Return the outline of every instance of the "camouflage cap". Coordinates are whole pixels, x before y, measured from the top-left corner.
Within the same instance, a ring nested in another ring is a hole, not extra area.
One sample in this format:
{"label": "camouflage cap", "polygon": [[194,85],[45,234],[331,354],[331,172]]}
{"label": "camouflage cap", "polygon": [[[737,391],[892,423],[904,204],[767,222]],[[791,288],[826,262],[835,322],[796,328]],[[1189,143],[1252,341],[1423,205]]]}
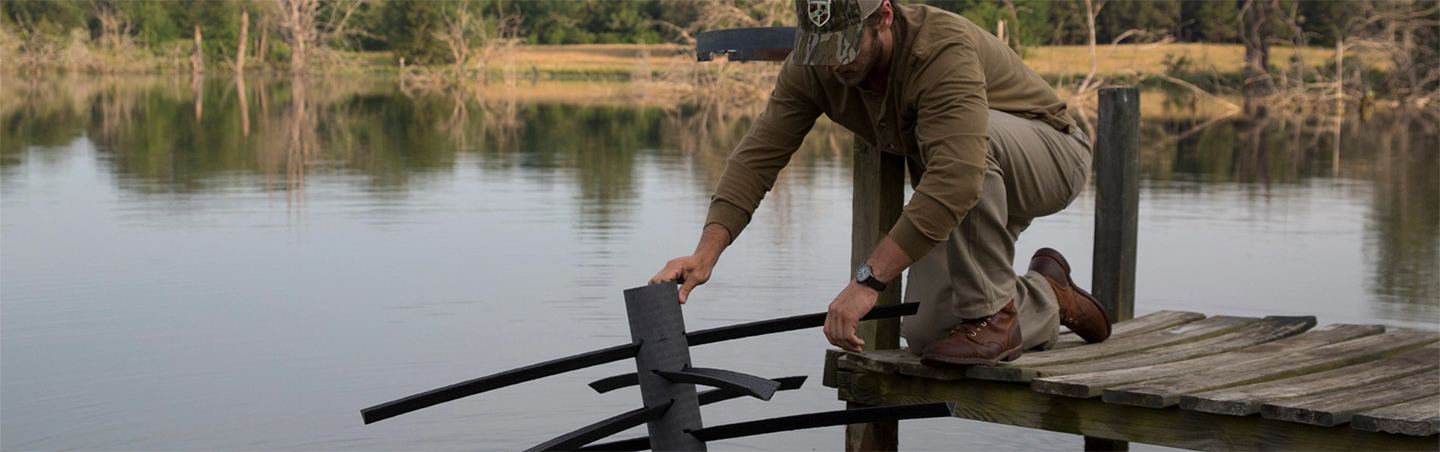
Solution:
{"label": "camouflage cap", "polygon": [[883,0],[795,0],[799,20],[791,63],[803,66],[838,66],[850,63],[859,55],[865,19],[879,7]]}

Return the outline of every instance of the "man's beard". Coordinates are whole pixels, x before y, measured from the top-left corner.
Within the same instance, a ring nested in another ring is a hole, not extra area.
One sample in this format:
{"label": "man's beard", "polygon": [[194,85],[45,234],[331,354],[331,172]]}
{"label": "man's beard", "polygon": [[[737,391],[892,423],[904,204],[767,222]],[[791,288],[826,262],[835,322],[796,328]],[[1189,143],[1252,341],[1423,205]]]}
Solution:
{"label": "man's beard", "polygon": [[862,44],[861,48],[856,58],[859,64],[856,70],[852,73],[850,78],[843,77],[838,73],[836,74],[837,78],[843,84],[850,87],[859,87],[868,76],[871,71],[878,62],[880,54],[879,47],[879,37],[878,32],[867,26],[865,32],[869,36],[868,45]]}

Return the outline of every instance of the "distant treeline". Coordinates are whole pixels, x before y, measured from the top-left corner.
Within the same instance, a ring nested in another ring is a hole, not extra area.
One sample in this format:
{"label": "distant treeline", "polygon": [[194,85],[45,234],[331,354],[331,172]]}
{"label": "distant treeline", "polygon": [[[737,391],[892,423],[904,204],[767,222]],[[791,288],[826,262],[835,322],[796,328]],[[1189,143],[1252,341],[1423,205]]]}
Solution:
{"label": "distant treeline", "polygon": [[[363,51],[391,51],[418,64],[445,64],[454,57],[438,38],[451,14],[461,8],[482,12],[485,17],[518,16],[517,38],[528,44],[664,43],[678,40],[675,24],[684,27],[702,18],[708,8],[731,8],[740,12],[761,11],[753,4],[770,3],[776,0],[522,0],[439,1],[371,0],[354,9],[345,31],[324,44],[333,49]],[[203,31],[206,55],[232,56],[240,34],[240,12],[249,13],[251,46],[264,61],[285,61],[290,50],[279,26],[283,17],[280,2],[265,0],[174,1],[170,0],[28,0],[0,2],[3,15],[0,24],[14,36],[50,36],[61,40],[78,32],[96,40],[106,33],[106,19],[119,20],[118,31],[129,36],[140,47],[159,54],[190,39],[195,25]],[[1101,7],[1095,23],[1097,41],[1105,44],[1125,33],[1142,42],[1170,37],[1179,41],[1233,43],[1242,40],[1239,16],[1248,0],[1094,0],[1092,6]],[[1001,20],[1019,46],[1083,44],[1089,41],[1085,0],[896,0],[900,3],[926,3],[964,15],[995,33]],[[1309,45],[1330,46],[1366,13],[1364,2],[1276,0],[1273,38],[1289,42],[1296,33],[1305,33]],[[322,20],[345,9],[324,6],[344,0],[318,0]]]}

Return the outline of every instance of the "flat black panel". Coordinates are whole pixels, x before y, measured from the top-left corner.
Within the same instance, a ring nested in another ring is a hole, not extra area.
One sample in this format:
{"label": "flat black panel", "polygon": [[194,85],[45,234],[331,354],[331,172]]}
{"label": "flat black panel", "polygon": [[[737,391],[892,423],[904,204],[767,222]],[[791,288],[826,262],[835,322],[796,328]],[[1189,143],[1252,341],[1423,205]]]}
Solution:
{"label": "flat black panel", "polygon": [[658,375],[655,371],[678,371],[691,367],[688,344],[685,335],[677,284],[670,282],[624,290],[627,316],[633,341],[642,344],[634,360],[644,406],[656,406],[674,402],[665,415],[646,424],[653,448],[659,450],[705,451],[705,443],[683,432],[703,427],[694,384],[673,383]]}

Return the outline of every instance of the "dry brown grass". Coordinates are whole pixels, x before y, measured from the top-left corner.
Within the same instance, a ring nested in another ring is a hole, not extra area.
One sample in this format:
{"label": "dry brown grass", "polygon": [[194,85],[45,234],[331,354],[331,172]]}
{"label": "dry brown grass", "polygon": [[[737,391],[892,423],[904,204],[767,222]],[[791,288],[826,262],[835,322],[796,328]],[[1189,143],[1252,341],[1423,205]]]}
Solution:
{"label": "dry brown grass", "polygon": [[[622,73],[631,72],[648,58],[651,66],[660,67],[670,63],[689,62],[691,57],[683,46],[668,44],[648,45],[611,44],[603,45],[518,46],[514,60],[522,73],[532,65],[540,71],[559,72],[605,72]],[[1098,47],[1099,74],[1164,74],[1166,58],[1187,57],[1191,62],[1191,70],[1230,73],[1242,71],[1244,61],[1244,47],[1238,44],[1166,43],[1162,44],[1123,44],[1115,46],[1103,45]],[[1086,46],[1047,46],[1028,49],[1025,62],[1043,76],[1083,75],[1089,69],[1089,55]],[[1303,54],[1307,66],[1320,68],[1332,64],[1334,48],[1308,47]],[[1386,70],[1393,65],[1379,53],[1347,50],[1346,57],[1355,57],[1375,69]],[[1276,46],[1272,48],[1272,63],[1284,70],[1297,50],[1292,47]]]}
{"label": "dry brown grass", "polygon": [[514,56],[514,63],[522,74],[533,67],[538,71],[568,73],[630,73],[648,61],[651,65],[662,66],[671,62],[687,61],[689,57],[683,54],[685,49],[681,46],[668,44],[646,45],[622,44],[599,45],[517,46]]}
{"label": "dry brown grass", "polygon": [[[1097,47],[1099,74],[1157,74],[1166,72],[1165,61],[1168,55],[1172,58],[1187,57],[1191,62],[1191,70],[1225,73],[1241,72],[1244,65],[1244,47],[1239,44],[1165,43],[1161,44],[1124,44],[1115,46],[1103,45]],[[1039,73],[1047,76],[1084,75],[1089,69],[1089,55],[1087,46],[1048,46],[1028,49],[1025,62]],[[1308,47],[1303,53],[1304,60],[1309,67],[1324,67],[1333,62],[1334,48]],[[1377,69],[1385,70],[1392,66],[1383,56],[1373,52],[1359,52],[1351,50],[1346,52],[1347,58],[1352,56]],[[1289,61],[1298,52],[1294,47],[1276,46],[1271,48],[1271,63],[1282,69],[1289,67]]]}

